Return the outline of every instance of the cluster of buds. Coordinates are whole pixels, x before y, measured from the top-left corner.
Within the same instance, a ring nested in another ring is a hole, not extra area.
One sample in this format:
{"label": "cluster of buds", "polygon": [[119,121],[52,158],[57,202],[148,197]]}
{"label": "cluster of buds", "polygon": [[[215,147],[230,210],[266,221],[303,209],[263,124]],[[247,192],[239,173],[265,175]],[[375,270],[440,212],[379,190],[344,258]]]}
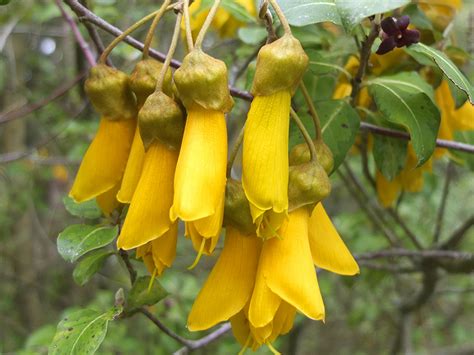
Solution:
{"label": "cluster of buds", "polygon": [[95,108],[103,117],[96,136],[84,158],[70,194],[78,203],[95,197],[107,215],[124,204],[129,206],[117,243],[118,248],[136,251],[136,258],[142,258],[153,276],[160,276],[174,261],[178,239],[178,220],[185,223],[185,233],[198,254],[193,268],[201,256],[213,254],[224,227],[226,232],[224,247],[215,266],[194,304],[188,319],[189,330],[203,330],[230,319],[236,337],[244,346],[255,349],[266,343],[270,348],[272,340],[291,329],[297,310],[312,319],[324,319],[325,311],[316,276],[315,266],[346,275],[359,273],[358,266],[331,223],[321,203],[331,192],[329,175],[333,168],[332,153],[320,138],[297,146],[288,154],[289,125],[291,100],[308,66],[308,58],[299,41],[288,32],[280,38],[262,47],[259,52],[252,91],[254,98],[248,114],[243,143],[243,181],[227,178],[227,128],[225,115],[232,109],[233,101],[229,91],[227,69],[224,62],[207,54],[197,45],[185,56],[181,67],[174,72],[151,58],[138,62],[131,76],[102,64],[93,67],[86,83],[86,91]]}

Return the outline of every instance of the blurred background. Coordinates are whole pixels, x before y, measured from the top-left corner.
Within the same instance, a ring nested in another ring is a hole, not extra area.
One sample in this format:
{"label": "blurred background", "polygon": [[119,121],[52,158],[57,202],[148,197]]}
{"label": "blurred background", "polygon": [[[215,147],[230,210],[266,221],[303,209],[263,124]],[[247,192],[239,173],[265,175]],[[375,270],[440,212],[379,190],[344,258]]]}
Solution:
{"label": "blurred background", "polygon": [[[64,311],[79,307],[106,308],[112,304],[116,290],[129,285],[127,270],[116,258],[108,258],[104,269],[82,288],[72,278],[73,265],[61,259],[56,250],[56,236],[67,226],[81,221],[67,212],[63,202],[82,157],[98,125],[98,116],[91,107],[81,88],[88,65],[55,1],[37,0],[12,0],[9,5],[0,6],[0,354],[44,354]],[[400,313],[400,306],[419,291],[423,276],[407,258],[389,258],[382,261],[361,260],[361,274],[356,277],[344,277],[321,271],[318,275],[327,311],[325,324],[298,317],[294,328],[290,334],[279,339],[274,345],[285,354],[474,354],[474,276],[472,272],[450,272],[439,269],[439,279],[430,297],[408,314]],[[474,211],[474,173],[466,167],[450,163],[447,157],[434,162],[432,174],[425,174],[424,190],[416,194],[406,194],[396,209],[405,222],[423,241],[430,242],[434,231],[448,166],[450,170],[450,186],[440,240],[447,239]],[[171,295],[153,308],[154,313],[168,326],[182,336],[196,338],[205,334],[190,334],[185,327],[185,321],[193,301],[216,257],[205,257],[194,271],[187,270],[195,255],[189,243],[180,242],[175,267],[165,273],[162,283]],[[332,176],[333,192],[324,205],[351,252],[358,256],[387,247],[383,234],[372,222],[337,173]],[[137,316],[123,321],[111,322],[107,336],[98,354],[169,354],[178,349],[180,345],[163,334],[145,318]],[[226,61],[232,79],[239,88],[249,89],[248,79],[241,69],[253,54],[260,39],[241,30],[237,36],[223,39],[212,33],[204,44],[209,52]],[[160,2],[151,0],[93,0],[90,5],[94,12],[119,28],[124,29],[156,8]],[[453,23],[460,42],[458,46],[473,54],[474,6],[467,1]],[[321,25],[313,25],[298,32],[309,47],[324,48],[333,40],[331,32],[325,31]],[[119,44],[111,58],[114,64],[129,73],[141,54],[126,44]],[[241,349],[231,335],[227,335],[196,354],[234,354]],[[230,141],[234,139],[245,118],[247,103],[237,100],[237,105],[228,119]],[[165,52],[171,36],[173,20],[170,16],[159,25],[153,48]],[[321,79],[319,98],[330,98],[338,76],[329,74]],[[350,155],[346,161],[364,185],[360,155]],[[474,231],[471,227],[458,249],[474,252]],[[347,52],[356,51],[354,41],[349,37],[338,42]],[[113,37],[99,30],[102,39],[107,45]],[[143,41],[147,27],[133,34]],[[142,263],[133,261],[140,273],[146,273]],[[83,36],[89,41],[87,30],[79,23]],[[472,83],[472,65],[465,67]],[[387,227],[399,232],[401,227],[394,224]],[[176,57],[181,59],[184,51],[180,47]],[[268,354],[270,350],[262,348],[258,354]],[[340,57],[338,64],[344,66],[344,57]],[[377,203],[373,192],[370,203]]]}

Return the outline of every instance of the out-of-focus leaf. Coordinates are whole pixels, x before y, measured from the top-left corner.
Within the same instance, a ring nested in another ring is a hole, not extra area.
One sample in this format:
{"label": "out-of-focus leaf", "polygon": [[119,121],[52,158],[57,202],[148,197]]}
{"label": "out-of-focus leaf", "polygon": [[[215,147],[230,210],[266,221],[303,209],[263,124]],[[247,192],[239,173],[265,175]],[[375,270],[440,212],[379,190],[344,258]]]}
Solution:
{"label": "out-of-focus leaf", "polygon": [[151,280],[151,276],[142,276],[137,279],[133,285],[128,295],[126,305],[127,310],[135,309],[144,306],[149,306],[153,305],[157,303],[166,297],[168,293],[162,286],[157,279],[153,280],[152,288],[149,288]]}
{"label": "out-of-focus leaf", "polygon": [[407,150],[407,146],[408,142],[405,140],[395,138],[379,135],[374,135],[374,139],[373,154],[375,163],[379,171],[390,181],[391,181],[398,175],[405,165]]}
{"label": "out-of-focus leaf", "polygon": [[309,58],[309,69],[313,74],[318,75],[327,74],[335,71],[337,72],[341,72],[350,77],[350,73],[349,73],[342,67],[338,65],[333,63],[327,55],[327,52],[319,51],[311,49],[306,51]]}
{"label": "out-of-focus leaf", "polygon": [[117,235],[118,230],[118,226],[113,227],[107,226],[100,226],[102,227],[79,224],[81,225],[72,225],[67,227],[64,231],[59,234],[57,242],[58,253],[67,261],[74,262],[80,257],[88,252],[105,246],[111,243]]}
{"label": "out-of-focus leaf", "polygon": [[78,263],[73,272],[73,277],[76,283],[82,286],[87,283],[94,274],[100,270],[105,261],[109,256],[114,254],[114,252],[109,250],[101,249],[93,251],[87,255]]}
{"label": "out-of-focus leaf", "polygon": [[417,4],[411,4],[407,6],[406,6],[403,11],[403,15],[406,15],[410,17],[410,23],[416,27],[418,29],[420,29],[433,30],[433,26],[431,22],[424,12],[420,10]]}
{"label": "out-of-focus leaf", "polygon": [[255,23],[256,19],[248,13],[248,12],[245,8],[245,7],[238,3],[234,0],[223,0],[221,4],[222,8],[229,12],[233,17],[240,21],[250,23]]}
{"label": "out-of-focus leaf", "polygon": [[238,35],[241,40],[245,43],[251,45],[256,45],[261,43],[266,39],[267,35],[267,31],[262,27],[243,27],[238,30]]}
{"label": "out-of-focus leaf", "polygon": [[66,209],[71,215],[83,218],[91,219],[95,219],[100,217],[102,213],[98,205],[97,204],[95,199],[90,200],[80,203],[76,203],[71,197],[67,196],[62,200]]}
{"label": "out-of-focus leaf", "polygon": [[341,22],[334,0],[279,0],[278,2],[290,24],[294,26],[301,26],[328,21],[337,24],[341,24]]}
{"label": "out-of-focus leaf", "polygon": [[434,96],[432,88],[416,73],[401,73],[392,76],[380,77],[373,79],[368,82],[369,90],[379,109],[387,120],[392,123],[402,126],[410,132],[414,149],[418,158],[418,165],[425,163],[433,153],[440,122],[440,113],[434,101]]}
{"label": "out-of-focus leaf", "polygon": [[[464,75],[448,57],[442,52],[438,50],[428,46],[421,43],[417,43],[410,46],[408,52],[410,55],[413,52],[420,54],[432,60],[455,85],[459,89],[466,93],[468,95],[470,102],[474,104],[474,89],[472,85]],[[418,58],[414,56],[415,60]]]}
{"label": "out-of-focus leaf", "polygon": [[411,0],[386,0],[382,1],[366,0],[360,0],[356,1],[352,0],[335,0],[336,5],[343,24],[347,31],[350,32],[357,25],[366,18],[373,15],[387,12],[408,4]]}
{"label": "out-of-focus leaf", "polygon": [[122,311],[122,308],[115,307],[104,313],[89,309],[83,309],[75,312],[69,315],[58,324],[57,331],[49,348],[49,355],[85,355],[94,354],[102,343],[107,333],[108,322],[115,319]]}

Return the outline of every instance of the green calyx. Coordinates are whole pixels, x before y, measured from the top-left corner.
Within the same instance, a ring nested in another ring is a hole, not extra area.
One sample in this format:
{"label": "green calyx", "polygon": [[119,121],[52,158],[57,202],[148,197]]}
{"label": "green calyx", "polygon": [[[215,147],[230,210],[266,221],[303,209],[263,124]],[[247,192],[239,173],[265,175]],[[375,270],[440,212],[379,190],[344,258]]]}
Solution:
{"label": "green calyx", "polygon": [[178,105],[173,99],[162,92],[153,92],[146,100],[138,115],[138,122],[141,136],[146,150],[148,149],[152,142],[156,139],[173,148],[177,149],[180,147],[185,123],[183,113]]}
{"label": "green calyx", "polygon": [[123,120],[136,118],[137,113],[137,107],[136,100],[130,85],[130,79],[128,75],[116,69],[107,66],[103,64],[98,64],[90,69],[90,73],[88,78],[85,83],[85,90],[95,109],[102,115],[111,120]]}
{"label": "green calyx", "polygon": [[[327,145],[320,139],[318,140],[313,140],[316,152],[316,157],[319,164],[324,168],[325,172],[329,175],[332,171],[334,167],[334,162],[333,155],[331,151]],[[291,151],[289,157],[289,165],[296,165],[309,162],[311,160],[311,156],[309,148],[306,143],[302,143],[295,146]]]}
{"label": "green calyx", "polygon": [[291,35],[286,34],[277,40],[262,47],[258,53],[256,71],[251,92],[255,95],[263,96],[270,95],[281,90],[290,90],[293,94],[308,65],[309,60],[299,41]]}
{"label": "green calyx", "polygon": [[289,171],[289,186],[288,190],[289,204],[289,211],[294,210],[303,206],[309,206],[313,208],[316,204],[328,196],[331,191],[331,184],[328,176],[325,170],[318,162],[312,161],[298,165],[290,166]]}
{"label": "green calyx", "polygon": [[224,218],[224,225],[231,225],[246,234],[255,233],[255,227],[252,221],[252,217],[250,211],[250,207],[244,191],[241,182],[233,179],[228,179],[226,186]]}
{"label": "green calyx", "polygon": [[229,112],[233,105],[233,100],[230,94],[228,87],[227,69],[225,63],[208,55],[198,48],[195,49],[186,55],[180,68],[175,71],[174,80],[181,100],[186,108],[190,109],[195,103],[207,109],[225,112]]}
{"label": "green calyx", "polygon": [[[130,81],[131,87],[136,96],[138,107],[142,106],[149,95],[150,95],[155,91],[156,83],[164,64],[153,59],[145,59],[138,62],[130,76]],[[165,78],[163,84],[163,90],[167,95],[172,96],[172,74],[169,68],[165,74]]]}

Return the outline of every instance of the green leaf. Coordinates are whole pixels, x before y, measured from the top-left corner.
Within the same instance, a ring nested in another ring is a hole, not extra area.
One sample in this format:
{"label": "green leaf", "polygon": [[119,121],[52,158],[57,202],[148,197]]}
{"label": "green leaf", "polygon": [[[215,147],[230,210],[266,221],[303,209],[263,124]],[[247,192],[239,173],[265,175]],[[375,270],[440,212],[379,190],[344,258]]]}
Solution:
{"label": "green leaf", "polygon": [[267,36],[267,32],[265,28],[261,27],[243,27],[238,30],[238,35],[241,40],[246,44],[252,45],[256,45],[261,43],[265,40]]}
{"label": "green leaf", "polygon": [[385,0],[381,1],[367,0],[335,0],[336,5],[344,26],[349,33],[352,29],[366,18],[376,14],[384,13],[398,8],[408,4],[411,0]]}
{"label": "green leaf", "polygon": [[[459,142],[474,145],[474,131],[456,131],[454,134],[454,139]],[[466,152],[451,150],[453,151],[449,151],[452,153],[456,156],[461,158],[467,167],[472,171],[474,171],[474,154]]]}
{"label": "green leaf", "polygon": [[11,0],[0,0],[0,5],[5,5],[9,4]]}
{"label": "green leaf", "polygon": [[[453,82],[457,88],[461,90],[468,95],[470,102],[474,104],[474,89],[467,79],[464,75],[448,57],[442,52],[438,50],[420,43],[410,45],[408,53],[414,52],[422,55],[433,61],[443,72],[447,76],[449,80]],[[418,58],[414,56],[415,60]]]}
{"label": "green leaf", "polygon": [[80,257],[88,252],[105,246],[111,243],[117,235],[118,231],[118,226],[113,227],[105,226],[100,227],[81,224],[79,225],[72,225],[67,227],[64,231],[59,234],[57,242],[58,253],[67,261],[74,262]]}
{"label": "green leaf", "polygon": [[334,156],[334,172],[344,160],[347,153],[355,141],[360,125],[360,117],[353,107],[346,100],[331,100],[329,101],[323,101],[316,103],[316,108],[320,119],[323,138],[324,142],[328,145]]}
{"label": "green leaf", "polygon": [[368,82],[370,92],[380,110],[388,121],[406,128],[411,135],[412,143],[418,159],[418,165],[421,165],[427,161],[432,154],[434,150],[440,122],[440,113],[434,101],[432,88],[416,73],[401,73],[392,76],[380,77],[373,79]]}
{"label": "green leaf", "polygon": [[330,73],[336,71],[343,73],[349,78],[351,78],[351,74],[347,70],[331,61],[326,52],[311,49],[306,51],[309,58],[309,68],[312,73],[316,75],[321,75]]}
{"label": "green leaf", "polygon": [[224,0],[221,4],[222,8],[229,12],[234,18],[240,21],[248,23],[256,23],[256,19],[248,13],[248,12],[245,7],[238,3],[233,0]]}
{"label": "green leaf", "polygon": [[316,23],[324,22],[328,21],[337,24],[341,24],[341,20],[338,13],[334,0],[279,0],[278,2],[290,24],[294,26],[304,26]]}
{"label": "green leaf", "polygon": [[374,139],[373,154],[375,163],[379,171],[390,181],[391,181],[398,175],[405,165],[408,141],[404,140],[380,135],[373,135]]}
{"label": "green leaf", "polygon": [[115,253],[112,251],[103,249],[99,249],[91,252],[87,255],[78,263],[73,272],[73,277],[75,281],[78,285],[82,286],[88,282],[92,276],[100,270],[103,265],[105,261],[109,256]]}
{"label": "green leaf", "polygon": [[98,205],[97,204],[95,199],[89,200],[82,203],[76,203],[71,197],[67,196],[62,200],[66,209],[71,215],[83,218],[90,219],[95,219],[100,217],[102,213]]}
{"label": "green leaf", "polygon": [[126,306],[127,310],[132,310],[144,306],[150,306],[155,304],[163,299],[168,295],[167,291],[163,288],[157,279],[153,280],[152,286],[150,290],[149,289],[151,278],[150,276],[142,276],[137,279],[133,285],[128,295],[127,300]]}
{"label": "green leaf", "polygon": [[462,106],[464,105],[464,104],[468,99],[467,95],[462,91],[457,88],[451,81],[448,81],[448,83],[450,91],[455,103],[455,108],[458,109]]}
{"label": "green leaf", "polygon": [[57,331],[52,342],[49,347],[48,355],[87,355],[95,353],[103,341],[107,332],[108,322],[114,319],[123,312],[121,308],[115,307],[105,313],[89,309],[84,309],[71,313],[58,324]]}

